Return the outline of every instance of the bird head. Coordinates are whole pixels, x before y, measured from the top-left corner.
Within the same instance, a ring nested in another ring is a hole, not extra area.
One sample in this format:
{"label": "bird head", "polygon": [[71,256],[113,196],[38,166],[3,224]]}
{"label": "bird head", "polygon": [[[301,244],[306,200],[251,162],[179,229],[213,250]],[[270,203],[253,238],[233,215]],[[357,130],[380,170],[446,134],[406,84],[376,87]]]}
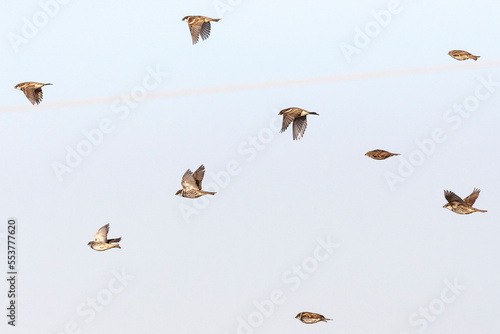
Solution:
{"label": "bird head", "polygon": [[447,203],[442,207],[446,209],[452,210],[452,205],[450,203]]}
{"label": "bird head", "polygon": [[183,18],[182,21],[187,22],[188,22],[190,17],[188,16],[187,16]]}
{"label": "bird head", "polygon": [[21,84],[17,84],[14,88],[20,90],[21,90]]}
{"label": "bird head", "polygon": [[303,313],[298,313],[300,314],[297,314],[295,318],[300,319],[302,314]]}
{"label": "bird head", "polygon": [[175,195],[177,195],[181,196],[182,194],[182,189],[180,190],[178,190]]}
{"label": "bird head", "polygon": [[90,241],[88,244],[88,246],[92,247],[93,241]]}

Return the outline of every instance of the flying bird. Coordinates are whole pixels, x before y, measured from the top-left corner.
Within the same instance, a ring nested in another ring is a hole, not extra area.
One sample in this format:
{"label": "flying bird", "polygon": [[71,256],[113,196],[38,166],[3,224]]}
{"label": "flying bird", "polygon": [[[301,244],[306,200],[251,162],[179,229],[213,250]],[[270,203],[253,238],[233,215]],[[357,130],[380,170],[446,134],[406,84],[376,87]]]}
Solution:
{"label": "flying bird", "polygon": [[119,244],[116,244],[121,241],[121,236],[120,238],[112,239],[107,239],[107,237],[109,230],[109,224],[106,224],[97,231],[94,236],[94,241],[90,241],[88,244],[91,248],[97,251],[103,251],[107,250],[111,248],[121,248]]}
{"label": "flying bird", "polygon": [[303,109],[297,108],[289,108],[281,110],[278,115],[283,115],[283,119],[282,128],[280,133],[285,131],[293,121],[293,140],[298,140],[302,138],[307,127],[307,123],[306,116],[309,115],[320,115],[315,112],[310,112]]}
{"label": "flying bird", "polygon": [[176,195],[188,198],[197,198],[206,194],[213,195],[217,193],[213,192],[202,191],[202,181],[204,177],[205,172],[205,168],[202,164],[194,173],[188,169],[183,176],[181,183],[183,189],[177,191]]}
{"label": "flying bird", "polygon": [[474,61],[478,61],[476,60],[481,56],[475,56],[468,52],[460,50],[453,50],[448,53],[451,57],[452,57],[460,61],[466,60],[469,59],[473,59]]}
{"label": "flying bird", "polygon": [[302,312],[298,314],[295,318],[296,318],[303,322],[303,323],[310,324],[316,323],[322,321],[327,322],[327,320],[333,320],[331,319],[325,318],[324,316],[316,313],[306,312]]}
{"label": "flying bird", "polygon": [[43,96],[42,87],[48,85],[53,85],[50,83],[45,83],[47,84],[42,83],[32,82],[25,82],[23,83],[18,84],[13,88],[20,90],[22,90],[25,95],[28,99],[33,105],[38,104],[42,101]]}
{"label": "flying bird", "polygon": [[376,150],[370,151],[365,154],[367,156],[373,159],[378,160],[384,160],[392,156],[396,156],[401,154],[391,153],[383,150],[377,149]]}
{"label": "flying bird", "polygon": [[210,34],[211,28],[210,21],[217,22],[221,19],[213,19],[208,17],[200,16],[185,16],[182,21],[188,22],[190,31],[192,38],[193,44],[197,44],[200,34],[203,40],[208,38]]}
{"label": "flying bird", "polygon": [[475,212],[487,212],[487,210],[480,210],[472,207],[474,203],[479,196],[480,190],[476,188],[474,188],[473,192],[467,197],[463,200],[453,192],[445,190],[444,195],[446,199],[449,203],[446,204],[442,207],[452,211],[458,214],[469,214]]}

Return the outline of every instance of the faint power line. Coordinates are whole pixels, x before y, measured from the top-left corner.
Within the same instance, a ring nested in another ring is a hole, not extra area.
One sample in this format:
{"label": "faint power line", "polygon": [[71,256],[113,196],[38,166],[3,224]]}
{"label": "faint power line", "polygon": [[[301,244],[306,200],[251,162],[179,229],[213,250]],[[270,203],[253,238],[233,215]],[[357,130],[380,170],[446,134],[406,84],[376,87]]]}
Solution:
{"label": "faint power line", "polygon": [[[359,73],[322,76],[305,78],[280,80],[261,82],[226,85],[213,87],[206,87],[154,92],[149,92],[143,100],[164,99],[189,96],[207,95],[221,93],[226,93],[287,87],[319,84],[383,78],[421,74],[473,69],[496,67],[500,66],[500,60],[494,60],[492,61],[483,61],[475,63],[459,63],[448,65],[430,66],[414,68],[389,70]],[[78,107],[90,105],[109,104],[121,99],[122,95],[110,96],[49,102],[45,102],[36,109],[52,109]],[[0,107],[0,113],[33,110],[31,105],[26,104]]]}

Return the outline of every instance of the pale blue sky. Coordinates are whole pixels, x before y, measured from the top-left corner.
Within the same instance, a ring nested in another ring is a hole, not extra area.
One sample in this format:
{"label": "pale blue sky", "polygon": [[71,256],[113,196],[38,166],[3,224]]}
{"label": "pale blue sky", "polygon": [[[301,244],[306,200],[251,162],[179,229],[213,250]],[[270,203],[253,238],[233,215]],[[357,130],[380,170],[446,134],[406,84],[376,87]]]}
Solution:
{"label": "pale blue sky", "polygon": [[[9,216],[18,218],[19,246],[18,326],[14,329],[2,322],[8,333],[141,333],[236,334],[493,333],[500,325],[497,306],[500,296],[498,264],[500,221],[495,205],[500,197],[499,163],[500,85],[499,4],[495,1],[399,1],[272,1],[108,1],[104,3],[68,1],[44,16],[42,6],[51,0],[0,3],[0,55],[2,60],[0,122],[1,213],[0,235],[1,261],[6,261],[4,234]],[[175,196],[184,171],[206,165],[205,188],[219,192],[214,197],[191,200]],[[304,138],[293,142],[291,130],[280,134],[278,111],[294,105],[320,114],[309,118]],[[462,216],[443,209],[445,188],[467,197],[476,186],[482,191],[474,206],[490,212]],[[211,38],[192,46],[188,25],[180,20],[188,14],[223,18],[212,26]],[[96,230],[110,222],[110,237],[122,237],[121,248],[97,253],[87,246]],[[26,81],[50,82],[41,104],[34,107],[14,85]],[[335,320],[308,326],[293,318],[301,311],[317,312]],[[478,61],[457,62],[446,54],[453,49],[462,49],[481,56]],[[364,153],[379,148],[402,154],[384,161],[370,160]],[[356,33],[377,26],[367,46],[356,45]],[[48,20],[29,38],[24,26],[34,18]],[[388,8],[398,8],[382,28],[375,19]],[[347,59],[340,46],[350,44],[360,51]],[[215,3],[234,3],[231,11],[220,12]],[[69,151],[88,150],[87,156],[68,158]],[[271,311],[258,309],[269,298],[275,298]],[[68,173],[55,173],[54,166],[66,165]],[[101,301],[92,317],[91,298]],[[452,110],[462,104],[469,105],[461,115]],[[0,285],[6,306],[6,282]],[[26,38],[14,48],[12,38]],[[147,99],[137,98],[143,90],[149,90]],[[115,277],[125,271],[125,284]],[[122,96],[135,95],[127,105]],[[428,143],[437,131],[438,142]],[[426,307],[435,310],[425,318]],[[427,154],[417,143],[426,143]]]}

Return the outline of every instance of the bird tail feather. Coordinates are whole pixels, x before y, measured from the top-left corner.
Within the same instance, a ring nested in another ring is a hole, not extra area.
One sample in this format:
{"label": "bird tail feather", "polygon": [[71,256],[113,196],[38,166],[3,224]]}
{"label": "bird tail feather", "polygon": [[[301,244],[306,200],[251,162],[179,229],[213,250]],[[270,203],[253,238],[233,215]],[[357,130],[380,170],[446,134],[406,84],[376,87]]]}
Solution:
{"label": "bird tail feather", "polygon": [[212,192],[202,191],[204,194],[215,195],[216,193],[217,192]]}

